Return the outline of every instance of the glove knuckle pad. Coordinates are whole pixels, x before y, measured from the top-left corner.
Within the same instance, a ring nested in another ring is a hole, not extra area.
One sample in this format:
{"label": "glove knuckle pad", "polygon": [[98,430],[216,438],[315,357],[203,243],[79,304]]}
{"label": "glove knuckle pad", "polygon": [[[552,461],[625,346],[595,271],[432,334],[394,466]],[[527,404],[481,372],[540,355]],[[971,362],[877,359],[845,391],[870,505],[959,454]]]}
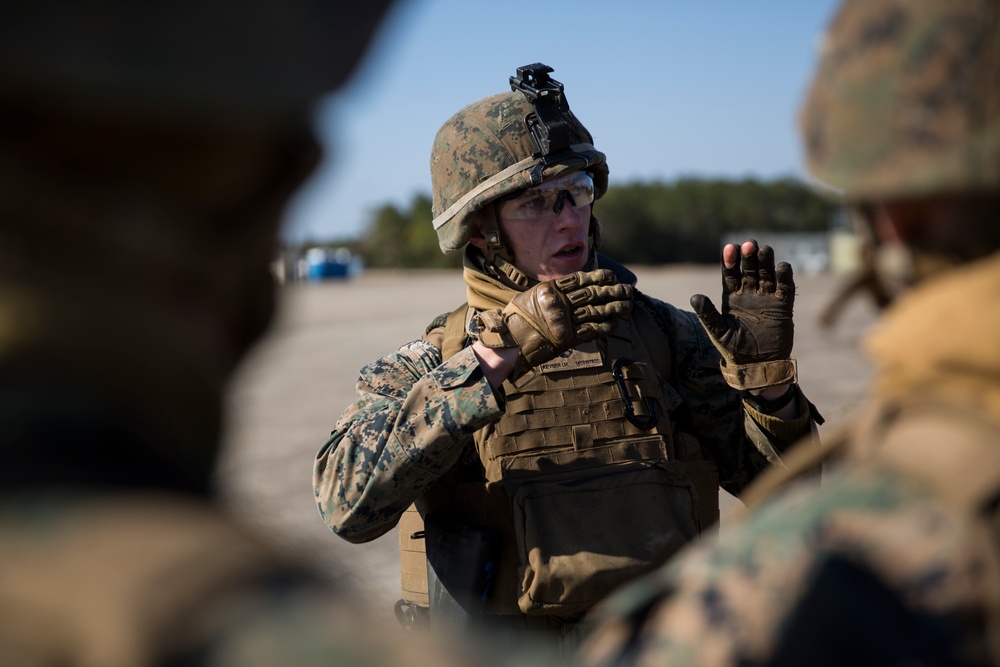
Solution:
{"label": "glove knuckle pad", "polygon": [[567,294],[566,296],[569,302],[574,305],[578,305],[590,302],[592,299],[592,295],[591,288],[583,288],[585,289],[580,289]]}

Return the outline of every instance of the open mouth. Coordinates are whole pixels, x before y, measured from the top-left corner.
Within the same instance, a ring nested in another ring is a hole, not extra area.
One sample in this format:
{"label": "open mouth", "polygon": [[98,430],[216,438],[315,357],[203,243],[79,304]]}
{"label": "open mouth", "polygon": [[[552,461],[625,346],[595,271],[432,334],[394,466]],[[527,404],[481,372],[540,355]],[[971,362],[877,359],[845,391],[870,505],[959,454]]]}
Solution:
{"label": "open mouth", "polygon": [[583,246],[582,244],[572,244],[574,245],[567,246],[559,250],[555,255],[557,257],[561,257],[570,256],[576,254],[582,250]]}

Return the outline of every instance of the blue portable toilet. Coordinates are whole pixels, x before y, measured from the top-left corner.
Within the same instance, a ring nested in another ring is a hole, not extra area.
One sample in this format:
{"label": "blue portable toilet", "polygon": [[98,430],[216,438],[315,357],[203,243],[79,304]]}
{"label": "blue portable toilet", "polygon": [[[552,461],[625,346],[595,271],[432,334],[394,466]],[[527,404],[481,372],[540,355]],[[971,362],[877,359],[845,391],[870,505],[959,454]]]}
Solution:
{"label": "blue portable toilet", "polygon": [[316,282],[331,279],[343,279],[349,276],[352,260],[350,251],[345,248],[340,248],[333,250],[322,248],[312,248],[307,251],[305,256],[307,269],[306,275],[308,282]]}

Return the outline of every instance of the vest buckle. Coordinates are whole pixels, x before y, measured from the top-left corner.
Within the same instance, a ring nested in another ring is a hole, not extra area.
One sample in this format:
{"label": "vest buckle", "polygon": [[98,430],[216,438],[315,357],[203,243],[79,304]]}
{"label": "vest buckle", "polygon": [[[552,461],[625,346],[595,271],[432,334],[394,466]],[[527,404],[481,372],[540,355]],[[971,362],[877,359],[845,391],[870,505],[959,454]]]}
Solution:
{"label": "vest buckle", "polygon": [[642,399],[649,414],[645,417],[636,414],[634,405],[629,393],[625,378],[622,370],[625,365],[636,362],[628,358],[619,358],[613,363],[612,374],[618,386],[624,406],[624,413],[627,420],[639,428],[645,430],[651,430],[656,426],[658,419],[655,403],[647,396]]}

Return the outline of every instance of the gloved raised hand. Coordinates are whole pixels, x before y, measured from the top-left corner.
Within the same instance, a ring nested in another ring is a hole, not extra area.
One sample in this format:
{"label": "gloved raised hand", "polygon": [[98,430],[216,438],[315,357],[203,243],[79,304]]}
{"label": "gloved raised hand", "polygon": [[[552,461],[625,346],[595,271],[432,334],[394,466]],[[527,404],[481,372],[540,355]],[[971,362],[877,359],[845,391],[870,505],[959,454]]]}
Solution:
{"label": "gloved raised hand", "polygon": [[611,320],[624,315],[631,309],[633,289],[631,285],[619,283],[611,271],[601,269],[588,272],[579,272],[553,280],[542,282],[516,296],[502,309],[482,311],[476,317],[480,343],[491,348],[519,348],[519,357],[512,374],[514,378],[580,344],[608,334],[611,329]]}
{"label": "gloved raised hand", "polygon": [[794,336],[793,309],[795,290],[791,266],[783,261],[775,267],[773,250],[768,246],[757,247],[756,242],[746,242],[738,251],[741,259],[728,268],[724,252],[722,308],[721,314],[708,297],[698,294],[691,298],[691,305],[712,341],[723,356],[722,372],[729,385],[739,389],[753,389],[796,381],[795,361],[790,359]]}

